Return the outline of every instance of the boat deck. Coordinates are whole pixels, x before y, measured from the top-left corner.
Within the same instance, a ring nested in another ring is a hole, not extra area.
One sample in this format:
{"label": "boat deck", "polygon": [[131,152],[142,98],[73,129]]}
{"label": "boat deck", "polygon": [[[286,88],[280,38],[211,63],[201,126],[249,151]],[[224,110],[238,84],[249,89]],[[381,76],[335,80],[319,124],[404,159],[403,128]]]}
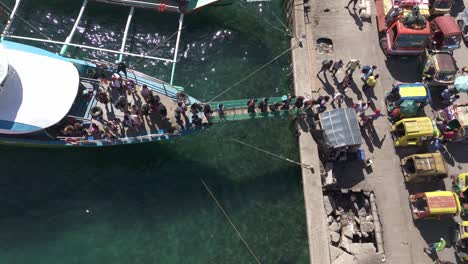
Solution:
{"label": "boat deck", "polygon": [[[49,131],[49,133],[65,140],[75,139],[88,141],[106,139],[121,139],[148,136],[156,136],[167,138],[172,135],[178,135],[182,132],[180,125],[176,123],[174,116],[175,109],[177,108],[177,102],[173,96],[163,94],[153,91],[153,95],[158,95],[160,99],[160,104],[167,109],[167,119],[157,111],[150,111],[149,115],[145,116],[141,112],[142,105],[146,103],[141,93],[141,85],[137,83],[135,93],[131,93],[122,88],[114,88],[110,86],[110,82],[105,79],[94,79],[82,78],[77,98],[67,117]],[[119,119],[122,123],[124,120],[124,115],[131,115],[131,106],[135,105],[138,110],[141,125],[126,127],[122,125],[117,125],[118,129],[108,129],[113,120]],[[91,124],[95,124],[99,127],[100,133],[92,133],[92,136],[87,137],[79,134],[71,135],[65,133],[65,127],[78,123],[89,132]],[[105,104],[96,99],[98,91],[106,92],[109,103]],[[125,95],[128,103],[128,107],[122,108],[117,108],[116,105],[122,95]],[[101,118],[93,118],[91,114],[94,107],[99,107],[103,113]],[[188,128],[191,121],[188,117],[183,117],[183,126]],[[122,82],[127,81],[122,78]]]}

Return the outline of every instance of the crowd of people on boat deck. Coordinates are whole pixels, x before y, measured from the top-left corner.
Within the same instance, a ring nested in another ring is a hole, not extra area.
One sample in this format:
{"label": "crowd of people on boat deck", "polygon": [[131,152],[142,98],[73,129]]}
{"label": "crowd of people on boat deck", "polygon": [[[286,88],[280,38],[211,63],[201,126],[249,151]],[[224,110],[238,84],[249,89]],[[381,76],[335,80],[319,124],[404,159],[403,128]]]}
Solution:
{"label": "crowd of people on boat deck", "polygon": [[[159,115],[160,120],[169,121],[168,112],[167,107],[162,103],[159,95],[153,91],[145,84],[138,87],[134,81],[130,79],[122,77],[127,75],[126,66],[122,63],[117,63],[114,71],[109,79],[101,72],[97,74],[93,72],[93,77],[101,79],[101,81],[108,82],[110,89],[118,92],[118,98],[112,102],[108,91],[101,88],[94,93],[87,90],[83,90],[83,96],[88,99],[95,95],[96,100],[106,107],[105,108],[109,113],[110,104],[124,114],[111,120],[104,119],[102,110],[99,106],[91,108],[91,112],[92,120],[88,122],[69,117],[61,124],[61,136],[66,137],[93,139],[116,139],[120,137],[125,136],[126,130],[130,128],[139,131],[146,131],[145,124],[151,124],[151,115]],[[203,125],[202,117],[199,115],[201,111],[209,122],[213,112],[209,104],[194,103],[190,105],[191,119],[190,122],[186,113],[188,109],[187,100],[187,96],[182,93],[176,95],[177,106],[173,113],[176,123],[183,129],[201,129]],[[224,108],[221,103],[217,109],[218,113],[222,116],[224,112]],[[131,103],[128,97],[139,98]]]}

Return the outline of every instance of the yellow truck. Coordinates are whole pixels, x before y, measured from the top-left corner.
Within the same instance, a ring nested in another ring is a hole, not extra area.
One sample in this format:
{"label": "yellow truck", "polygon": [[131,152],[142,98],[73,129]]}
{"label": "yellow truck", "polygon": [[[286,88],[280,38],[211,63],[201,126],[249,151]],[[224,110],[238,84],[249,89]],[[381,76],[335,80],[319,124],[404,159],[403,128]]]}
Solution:
{"label": "yellow truck", "polygon": [[464,221],[459,224],[459,228],[456,230],[454,246],[455,250],[455,254],[464,262],[468,261],[468,221]]}
{"label": "yellow truck", "polygon": [[462,208],[457,193],[450,191],[435,191],[431,192],[426,192],[418,193],[413,195],[409,195],[409,200],[413,218],[415,220],[432,218],[439,219],[445,216],[454,216],[459,214]]}
{"label": "yellow truck", "polygon": [[411,183],[416,183],[436,181],[448,177],[448,169],[445,161],[439,151],[434,153],[416,154],[407,156],[401,160],[401,166],[405,181]]}
{"label": "yellow truck", "polygon": [[414,118],[406,118],[399,121],[395,123],[392,127],[392,135],[394,139],[394,144],[396,147],[405,146],[420,146],[427,143],[431,140],[440,136],[440,133],[434,121],[427,117],[416,117]]}

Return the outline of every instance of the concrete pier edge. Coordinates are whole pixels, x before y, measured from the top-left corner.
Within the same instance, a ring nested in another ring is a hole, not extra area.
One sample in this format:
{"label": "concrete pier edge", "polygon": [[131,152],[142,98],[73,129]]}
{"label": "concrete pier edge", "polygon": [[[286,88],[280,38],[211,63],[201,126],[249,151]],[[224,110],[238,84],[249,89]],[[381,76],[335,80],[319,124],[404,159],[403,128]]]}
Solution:
{"label": "concrete pier edge", "polygon": [[[302,175],[306,216],[310,262],[316,264],[330,264],[330,259],[329,237],[327,229],[326,215],[324,207],[321,177],[320,172],[320,163],[317,146],[309,131],[304,131],[300,130],[299,142],[300,160],[302,164],[310,165],[313,169],[302,168]],[[316,92],[318,86],[315,85],[312,77],[315,72],[312,65],[315,60],[315,56],[313,46],[313,40],[312,27],[306,26],[304,14],[303,0],[289,0],[294,2],[290,12],[293,28],[293,33],[298,39],[291,39],[291,47],[297,45],[299,40],[303,42],[301,47],[292,50],[292,58],[293,72],[295,95],[301,95],[312,94],[312,91]]]}

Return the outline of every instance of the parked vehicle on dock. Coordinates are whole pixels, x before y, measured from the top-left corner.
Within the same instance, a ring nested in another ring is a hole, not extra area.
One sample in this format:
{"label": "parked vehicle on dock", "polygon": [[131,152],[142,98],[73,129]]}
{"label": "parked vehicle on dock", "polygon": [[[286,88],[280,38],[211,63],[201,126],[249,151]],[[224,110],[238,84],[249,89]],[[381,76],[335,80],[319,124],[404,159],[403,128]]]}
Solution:
{"label": "parked vehicle on dock", "polygon": [[432,16],[443,15],[449,13],[453,4],[453,1],[451,0],[429,0],[429,9],[430,13]]}
{"label": "parked vehicle on dock", "polygon": [[438,181],[448,176],[448,170],[445,161],[442,156],[438,151],[434,153],[416,154],[410,155],[406,157],[401,160],[401,166],[405,181],[409,183],[416,183]]}
{"label": "parked vehicle on dock", "polygon": [[428,48],[432,50],[447,51],[454,50],[460,48],[460,44],[462,36],[462,32],[452,17],[447,15],[448,16],[440,16],[431,21],[430,26],[432,35],[428,44]]}
{"label": "parked vehicle on dock", "polygon": [[387,55],[419,55],[424,53],[431,33],[429,23],[427,20],[429,13],[427,5],[421,5],[416,1],[404,1],[404,3],[398,1],[399,5],[394,5],[396,1],[382,0],[376,0],[376,4],[378,29],[380,36],[380,45],[383,51]]}
{"label": "parked vehicle on dock", "polygon": [[460,197],[464,197],[468,195],[468,193],[465,194],[465,193],[468,189],[468,181],[467,183],[468,177],[468,173],[460,173],[462,174],[451,176],[452,182],[452,191],[456,192]]}
{"label": "parked vehicle on dock", "polygon": [[457,194],[451,191],[435,191],[431,192],[423,192],[412,195],[409,195],[410,209],[411,207],[412,215],[414,220],[425,219],[440,219],[444,217],[451,217],[455,216],[459,214],[461,210],[461,205]]}
{"label": "parked vehicle on dock", "polygon": [[387,108],[387,112],[390,113],[399,106],[400,110],[401,117],[412,117],[417,116],[418,112],[427,104],[428,93],[426,88],[423,83],[402,83],[396,82],[391,86],[393,86],[391,91],[386,91],[385,103]]}
{"label": "parked vehicle on dock", "polygon": [[433,86],[443,86],[450,85],[454,84],[455,78],[458,71],[458,67],[454,58],[450,52],[440,51],[436,51],[438,52],[429,53],[426,58],[426,61],[424,65],[422,76],[423,81],[426,85]]}
{"label": "parked vehicle on dock", "polygon": [[396,122],[392,127],[391,133],[394,138],[394,147],[407,146],[420,146],[428,142],[434,138],[437,138],[441,135],[434,121],[427,117],[417,117],[415,118],[405,118]]}
{"label": "parked vehicle on dock", "polygon": [[457,104],[451,105],[443,109],[436,112],[437,119],[441,120],[446,122],[448,129],[452,130],[457,129],[458,133],[457,137],[454,141],[468,139],[468,103],[463,104]]}
{"label": "parked vehicle on dock", "polygon": [[455,232],[454,243],[453,243],[455,250],[455,254],[463,261],[468,261],[468,221],[463,221],[460,223],[458,223],[458,227]]}

